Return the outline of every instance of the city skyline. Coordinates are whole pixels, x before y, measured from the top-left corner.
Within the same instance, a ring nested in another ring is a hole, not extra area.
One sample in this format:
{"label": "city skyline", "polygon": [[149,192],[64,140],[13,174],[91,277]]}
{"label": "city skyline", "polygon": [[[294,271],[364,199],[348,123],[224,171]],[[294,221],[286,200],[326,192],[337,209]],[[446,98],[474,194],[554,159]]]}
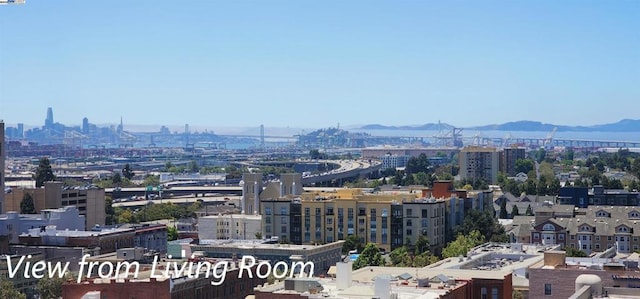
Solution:
{"label": "city skyline", "polygon": [[495,2],[421,3],[348,2],[331,6],[283,1],[268,3],[224,3],[192,2],[176,5],[172,2],[137,1],[123,6],[116,3],[50,2],[29,1],[25,5],[0,7],[0,108],[0,118],[9,124],[42,125],[47,106],[54,109],[56,122],[79,126],[85,116],[94,124],[118,124],[121,116],[127,124],[205,127],[282,127],[315,128],[372,124],[409,125],[443,122],[465,127],[525,120],[566,125],[595,125],[639,118],[632,108],[640,96],[640,74],[639,1],[621,1],[612,3],[580,1],[500,3]]}

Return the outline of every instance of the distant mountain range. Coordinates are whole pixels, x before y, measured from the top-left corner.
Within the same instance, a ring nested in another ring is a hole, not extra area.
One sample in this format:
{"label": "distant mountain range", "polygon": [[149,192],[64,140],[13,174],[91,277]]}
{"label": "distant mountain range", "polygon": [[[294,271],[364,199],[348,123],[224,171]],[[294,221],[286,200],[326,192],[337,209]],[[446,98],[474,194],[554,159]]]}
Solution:
{"label": "distant mountain range", "polygon": [[[465,127],[464,129],[483,131],[550,131],[554,128],[561,132],[629,132],[640,131],[640,120],[624,119],[615,123],[587,126],[569,126],[543,123],[535,121],[523,121],[509,122],[505,123],[471,127]],[[455,126],[444,123],[428,123],[423,125],[409,126],[388,126],[377,124],[366,125],[358,128],[362,130],[426,130],[449,130]]]}

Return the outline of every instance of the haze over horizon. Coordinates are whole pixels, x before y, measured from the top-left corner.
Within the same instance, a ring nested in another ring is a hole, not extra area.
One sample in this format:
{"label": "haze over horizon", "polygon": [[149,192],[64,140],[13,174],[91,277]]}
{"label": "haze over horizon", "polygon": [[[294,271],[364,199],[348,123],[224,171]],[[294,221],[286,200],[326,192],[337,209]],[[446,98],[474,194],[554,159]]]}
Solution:
{"label": "haze over horizon", "polygon": [[595,125],[640,118],[634,107],[640,98],[640,1],[592,2],[579,1],[483,2],[389,2],[353,1],[333,4],[284,1],[243,3],[144,1],[129,2],[29,1],[25,5],[0,6],[0,118],[9,124],[43,125],[47,107],[53,107],[55,121],[69,125],[79,125],[86,116],[94,124],[117,124],[122,116],[126,124],[143,126],[248,127],[315,128],[377,124],[392,126],[418,125],[441,122],[466,127],[526,120],[563,125]]}

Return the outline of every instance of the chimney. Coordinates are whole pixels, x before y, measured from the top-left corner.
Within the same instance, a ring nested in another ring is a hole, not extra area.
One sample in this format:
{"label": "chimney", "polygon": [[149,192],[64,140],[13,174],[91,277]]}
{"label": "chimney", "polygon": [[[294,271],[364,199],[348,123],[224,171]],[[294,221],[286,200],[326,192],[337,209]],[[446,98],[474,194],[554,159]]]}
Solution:
{"label": "chimney", "polygon": [[338,290],[343,290],[349,288],[352,284],[352,261],[348,260],[350,261],[344,262],[338,262],[336,265],[336,279],[337,285],[336,285]]}
{"label": "chimney", "polygon": [[549,251],[545,251],[544,254],[544,266],[559,267],[565,267],[566,252],[564,251],[551,250]]}

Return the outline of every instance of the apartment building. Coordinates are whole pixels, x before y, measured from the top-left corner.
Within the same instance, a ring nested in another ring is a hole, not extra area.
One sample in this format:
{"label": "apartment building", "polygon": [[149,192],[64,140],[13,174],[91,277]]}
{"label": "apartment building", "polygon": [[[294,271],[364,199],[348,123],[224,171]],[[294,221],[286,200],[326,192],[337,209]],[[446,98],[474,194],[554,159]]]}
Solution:
{"label": "apartment building", "polygon": [[67,206],[76,206],[81,216],[85,216],[85,229],[89,230],[97,225],[105,225],[105,193],[104,189],[97,188],[95,189],[75,187],[71,188],[64,187],[62,182],[46,182],[43,188],[14,188],[11,193],[5,195],[4,207],[4,211],[20,211],[20,203],[26,193],[30,194],[33,199],[35,208],[38,213],[45,209],[55,209]]}
{"label": "apartment building", "polygon": [[531,230],[531,243],[552,244],[557,244],[581,250],[588,254],[595,252],[601,252],[614,247],[617,253],[629,254],[640,249],[640,207],[606,206],[608,207],[592,206],[587,209],[581,210],[575,217],[563,218],[552,218],[536,223]]}
{"label": "apartment building", "polygon": [[483,180],[489,184],[496,184],[499,167],[499,155],[496,148],[488,147],[469,146],[462,149],[459,155],[459,175],[461,180],[473,180],[471,181]]}
{"label": "apartment building", "polygon": [[200,240],[223,239],[251,240],[256,238],[257,233],[261,233],[261,229],[262,215],[225,214],[219,215],[198,217],[198,237]]}
{"label": "apartment building", "polygon": [[602,186],[597,185],[592,188],[567,186],[560,188],[557,202],[563,204],[569,204],[574,205],[580,208],[584,208],[595,205],[622,206],[638,206],[640,203],[640,193],[636,191],[631,191],[615,189],[606,189]]}
{"label": "apartment building", "polygon": [[499,151],[499,171],[503,172],[508,176],[514,176],[517,174],[516,167],[516,161],[521,159],[525,159],[526,155],[525,148],[517,147],[508,147],[510,148],[505,148]]}
{"label": "apartment building", "polygon": [[404,245],[407,241],[413,244],[420,235],[427,236],[433,249],[438,250],[444,246],[445,238],[445,200],[420,198],[418,194],[366,194],[358,189],[340,189],[335,192],[325,193],[306,193],[296,200],[261,200],[263,219],[263,235],[267,237],[275,236],[281,239],[288,237],[292,244],[324,244],[346,239],[350,235],[357,235],[363,243],[374,243],[387,252]]}

